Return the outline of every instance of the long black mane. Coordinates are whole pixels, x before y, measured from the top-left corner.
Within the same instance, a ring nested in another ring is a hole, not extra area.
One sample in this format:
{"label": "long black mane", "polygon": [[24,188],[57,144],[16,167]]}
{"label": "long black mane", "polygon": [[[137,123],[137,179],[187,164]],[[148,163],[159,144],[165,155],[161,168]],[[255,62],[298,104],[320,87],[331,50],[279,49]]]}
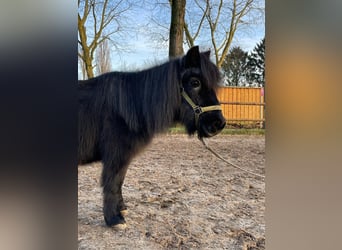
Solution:
{"label": "long black mane", "polygon": [[[177,58],[165,63],[142,71],[134,72],[110,72],[89,80],[79,81],[79,101],[86,100],[88,106],[86,110],[87,114],[93,113],[94,119],[98,118],[101,119],[100,115],[106,112],[114,114],[120,115],[131,130],[137,132],[143,129],[150,135],[154,133],[161,132],[170,126],[173,122],[181,101],[180,91],[181,69],[184,63],[181,58]],[[201,55],[201,70],[205,79],[211,79],[206,83],[208,87],[216,89],[220,80],[221,76],[218,70],[210,61],[203,52]]]}
{"label": "long black mane", "polygon": [[179,93],[180,81],[180,59],[175,59],[161,65],[145,70],[137,72],[115,72],[107,73],[95,78],[80,82],[79,87],[79,96],[81,105],[83,100],[87,102],[87,113],[93,113],[95,118],[101,119],[100,115],[104,113],[115,114],[121,116],[130,129],[137,132],[143,129],[149,134],[162,131],[173,123],[176,109],[180,104],[181,98]]}

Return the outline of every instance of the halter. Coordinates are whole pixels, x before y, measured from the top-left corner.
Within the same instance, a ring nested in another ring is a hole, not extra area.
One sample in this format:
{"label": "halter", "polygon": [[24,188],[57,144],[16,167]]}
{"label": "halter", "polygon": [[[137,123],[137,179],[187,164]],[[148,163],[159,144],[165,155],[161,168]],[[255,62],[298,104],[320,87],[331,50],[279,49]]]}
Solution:
{"label": "halter", "polygon": [[219,105],[215,105],[202,107],[194,103],[189,96],[185,91],[183,87],[181,86],[180,88],[181,94],[183,97],[192,108],[194,112],[195,116],[195,124],[197,129],[198,127],[198,121],[201,114],[205,112],[218,110],[222,110],[221,106]]}

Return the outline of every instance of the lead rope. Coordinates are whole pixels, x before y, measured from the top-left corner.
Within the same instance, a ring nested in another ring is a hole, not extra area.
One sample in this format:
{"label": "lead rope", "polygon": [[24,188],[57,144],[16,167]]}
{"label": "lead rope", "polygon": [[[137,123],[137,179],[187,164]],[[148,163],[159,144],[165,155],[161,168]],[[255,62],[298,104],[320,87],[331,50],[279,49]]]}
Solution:
{"label": "lead rope", "polygon": [[236,168],[242,171],[258,177],[265,179],[265,176],[257,174],[248,170],[242,168],[232,163],[224,158],[219,154],[216,152],[211,148],[210,148],[204,140],[203,138],[199,138],[199,139],[205,147],[207,149],[218,158],[235,168]]}

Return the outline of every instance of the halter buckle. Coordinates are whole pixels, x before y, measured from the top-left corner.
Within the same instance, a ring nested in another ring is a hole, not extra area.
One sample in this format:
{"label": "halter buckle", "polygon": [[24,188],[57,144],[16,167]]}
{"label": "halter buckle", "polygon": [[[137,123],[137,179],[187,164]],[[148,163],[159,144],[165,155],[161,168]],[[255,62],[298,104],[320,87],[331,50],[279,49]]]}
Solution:
{"label": "halter buckle", "polygon": [[194,112],[194,113],[198,115],[202,113],[202,108],[199,106],[197,106],[193,108]]}

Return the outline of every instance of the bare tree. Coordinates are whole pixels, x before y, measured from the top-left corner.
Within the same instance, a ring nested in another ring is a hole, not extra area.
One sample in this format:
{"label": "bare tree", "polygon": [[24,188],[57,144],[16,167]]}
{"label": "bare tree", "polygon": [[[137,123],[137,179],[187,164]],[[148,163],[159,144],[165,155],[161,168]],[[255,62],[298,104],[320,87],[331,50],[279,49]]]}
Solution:
{"label": "bare tree", "polygon": [[[199,44],[210,47],[215,57],[215,61],[218,67],[222,67],[222,64],[229,51],[237,33],[239,34],[253,32],[253,25],[264,23],[264,0],[187,0],[186,3],[183,32],[184,32],[183,45],[185,44],[189,47]],[[152,11],[150,33],[153,40],[159,40],[161,43],[170,42],[169,21],[167,17],[171,11],[172,4],[172,0],[155,0],[147,2],[153,5]]]}
{"label": "bare tree", "polygon": [[[112,35],[121,31],[122,29],[122,24],[120,23],[120,19],[127,10],[131,7],[131,3],[129,1],[119,0],[78,0],[78,5],[79,9],[78,16],[78,42],[81,48],[78,55],[84,63],[88,79],[89,78],[94,77],[94,67],[93,63],[96,49],[103,42],[107,39],[111,40]],[[107,30],[106,36],[102,34]]]}
{"label": "bare tree", "polygon": [[[192,22],[192,29],[189,28],[188,22],[186,22],[184,28],[187,42],[189,46],[193,46],[196,39],[202,33],[210,33],[210,42],[215,54],[215,59],[217,67],[221,67],[229,51],[235,34],[238,28],[242,26],[247,26],[253,24],[256,20],[254,19],[260,19],[260,15],[255,13],[263,14],[264,10],[259,0],[236,0],[226,1],[222,0],[218,1],[210,0],[194,0],[195,6],[200,10],[201,15],[197,17],[199,21],[193,21],[189,15],[193,16],[193,12],[188,14],[188,18],[187,20]],[[188,12],[192,11],[188,8]]]}
{"label": "bare tree", "polygon": [[106,39],[100,44],[99,45],[96,51],[96,71],[98,75],[111,71],[111,52],[108,39]]}
{"label": "bare tree", "polygon": [[[208,6],[207,4],[205,9],[201,8],[203,7],[197,2],[199,1],[194,1],[194,2],[196,6],[188,8],[187,15],[189,20],[184,22],[184,28],[186,43],[188,44],[189,48],[193,47],[195,44],[195,40],[198,38],[203,27],[203,24],[209,8],[209,4]],[[194,23],[196,24],[190,26],[196,26],[192,28],[194,31],[192,35],[191,32],[189,28],[189,22]],[[201,12],[199,16],[198,14],[198,6],[202,10],[202,14]],[[196,12],[190,12],[190,10],[193,10],[194,8]],[[195,22],[194,19],[198,19]]]}

